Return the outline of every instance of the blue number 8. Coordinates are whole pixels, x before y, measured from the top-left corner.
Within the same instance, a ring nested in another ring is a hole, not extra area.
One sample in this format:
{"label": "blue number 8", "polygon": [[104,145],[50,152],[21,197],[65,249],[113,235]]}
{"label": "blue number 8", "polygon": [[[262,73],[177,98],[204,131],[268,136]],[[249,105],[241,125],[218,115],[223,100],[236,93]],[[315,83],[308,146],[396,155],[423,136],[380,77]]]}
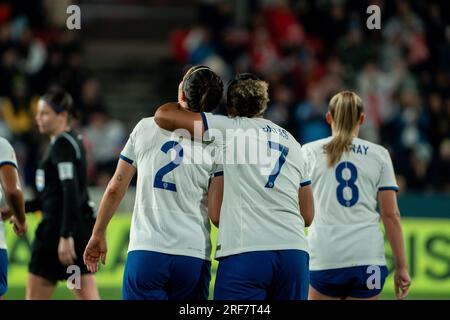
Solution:
{"label": "blue number 8", "polygon": [[155,175],[153,187],[157,188],[177,192],[176,184],[163,181],[164,176],[169,173],[180,165],[182,161],[184,153],[182,146],[178,142],[174,141],[168,141],[161,147],[161,151],[165,153],[173,149],[177,152],[175,160],[171,162],[159,169]]}
{"label": "blue number 8", "polygon": [[[357,169],[353,163],[349,162],[341,162],[336,168],[335,175],[337,180],[339,184],[336,190],[337,199],[339,203],[343,206],[347,207],[351,207],[356,204],[359,198],[359,192],[358,188],[355,183],[357,179]],[[348,186],[352,192],[352,197],[348,200],[344,198],[344,190]],[[347,168],[350,170],[350,178],[347,180],[344,179],[343,174],[343,170]]]}

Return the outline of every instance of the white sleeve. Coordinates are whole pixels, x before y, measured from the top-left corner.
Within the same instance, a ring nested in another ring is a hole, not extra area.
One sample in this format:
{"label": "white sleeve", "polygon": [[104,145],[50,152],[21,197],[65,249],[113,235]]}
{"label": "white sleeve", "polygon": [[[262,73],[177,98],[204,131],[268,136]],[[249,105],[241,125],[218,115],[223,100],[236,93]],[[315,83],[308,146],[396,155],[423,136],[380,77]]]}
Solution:
{"label": "white sleeve", "polygon": [[398,183],[397,185],[395,174],[392,162],[389,152],[387,150],[383,150],[382,157],[382,167],[381,169],[379,181],[377,187],[378,187],[378,191],[389,190],[393,190],[397,191],[399,190]]}
{"label": "white sleeve", "polygon": [[219,115],[215,115],[211,113],[206,113],[202,112],[201,115],[203,123],[205,135],[204,133],[204,140],[209,141],[213,140],[217,140],[224,141],[227,128],[228,129],[233,129],[235,126],[235,121],[227,116]]}
{"label": "white sleeve", "polygon": [[125,161],[134,166],[135,167],[137,167],[136,161],[135,144],[136,137],[138,130],[139,124],[141,123],[138,123],[130,135],[128,140],[124,148],[120,154],[120,159]]}
{"label": "white sleeve", "polygon": [[307,144],[302,146],[302,149],[306,163],[305,165],[307,172],[307,174],[311,177],[312,177],[315,164],[316,160],[316,155],[313,148],[312,148],[310,144]]}
{"label": "white sleeve", "polygon": [[309,164],[307,156],[304,149],[298,144],[298,150],[295,161],[298,165],[298,169],[300,173],[300,187],[303,187],[311,184],[311,171],[308,164]]}
{"label": "white sleeve", "polygon": [[0,167],[7,164],[12,165],[17,168],[18,168],[18,166],[15,152],[13,148],[9,142],[5,139],[2,138],[0,141]]}
{"label": "white sleeve", "polygon": [[223,176],[223,165],[221,164],[215,164],[213,168],[212,177]]}

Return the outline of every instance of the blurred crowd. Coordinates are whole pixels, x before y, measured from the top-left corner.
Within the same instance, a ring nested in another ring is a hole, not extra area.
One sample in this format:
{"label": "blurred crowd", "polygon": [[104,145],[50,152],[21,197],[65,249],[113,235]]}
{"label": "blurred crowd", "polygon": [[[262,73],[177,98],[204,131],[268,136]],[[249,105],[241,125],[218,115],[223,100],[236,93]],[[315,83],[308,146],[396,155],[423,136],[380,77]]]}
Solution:
{"label": "blurred crowd", "polygon": [[[407,1],[315,0],[260,0],[240,1],[204,0],[198,6],[198,23],[189,30],[175,30],[171,36],[171,43],[174,55],[180,64],[206,64],[212,67],[226,79],[230,79],[237,72],[250,71],[256,73],[269,83],[271,100],[267,113],[268,118],[290,130],[302,144],[331,135],[324,118],[330,97],[341,89],[356,90],[364,100],[367,120],[362,128],[361,137],[386,146],[391,153],[402,191],[450,192],[450,1]],[[381,30],[370,30],[365,23],[370,15],[365,12],[372,3],[381,8]]]}
{"label": "blurred crowd", "polygon": [[[367,120],[362,128],[361,137],[386,146],[392,155],[401,191],[415,191],[450,192],[450,2],[443,0],[392,1],[382,0],[251,0],[243,1],[209,0],[195,1],[198,7],[198,22],[189,29],[174,30],[170,39],[174,56],[181,66],[188,64],[208,64],[227,81],[237,72],[254,72],[270,83],[270,103],[266,117],[290,130],[302,144],[328,136],[330,130],[324,119],[330,97],[341,89],[356,90],[364,100]],[[73,2],[68,0],[0,0],[0,135],[11,141],[17,153],[23,180],[29,186],[34,185],[34,173],[45,146],[45,139],[38,134],[34,122],[34,114],[39,96],[53,86],[63,87],[72,94],[81,116],[73,125],[83,134],[89,161],[89,180],[92,185],[104,186],[114,170],[118,155],[126,140],[127,133],[123,123],[112,118],[104,99],[100,83],[86,68],[82,34],[65,29],[66,16],[56,14]],[[381,30],[367,29],[367,6],[377,4],[381,10]],[[160,5],[170,5],[170,1],[155,1]],[[131,3],[140,1],[126,0]]]}
{"label": "blurred crowd", "polygon": [[0,1],[0,135],[10,141],[16,151],[23,182],[28,186],[34,186],[35,170],[48,142],[46,138],[39,135],[36,128],[34,117],[39,97],[46,91],[54,87],[61,87],[70,92],[79,111],[79,116],[72,125],[84,135],[84,140],[87,150],[89,167],[88,171],[90,183],[94,185],[105,185],[114,171],[118,156],[126,140],[126,132],[122,123],[111,119],[102,97],[100,83],[84,66],[82,39],[78,31],[68,31],[65,27],[67,15],[54,14],[57,12],[66,12],[65,8],[73,1],[57,0],[35,1],[15,0],[13,1]]}

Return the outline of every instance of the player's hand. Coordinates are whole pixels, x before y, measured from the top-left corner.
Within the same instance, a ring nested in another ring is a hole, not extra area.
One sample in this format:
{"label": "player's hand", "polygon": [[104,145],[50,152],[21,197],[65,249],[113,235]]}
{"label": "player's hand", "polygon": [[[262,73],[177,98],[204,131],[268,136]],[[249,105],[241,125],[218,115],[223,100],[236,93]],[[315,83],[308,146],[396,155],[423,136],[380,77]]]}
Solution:
{"label": "player's hand", "polygon": [[60,239],[58,247],[58,253],[59,261],[65,266],[73,265],[76,259],[75,246],[73,237],[65,238],[64,237],[60,237]]}
{"label": "player's hand", "polygon": [[0,217],[1,215],[0,219],[4,221],[9,220],[13,215],[12,211],[8,208],[1,208],[0,211]]}
{"label": "player's hand", "polygon": [[19,222],[15,216],[11,216],[10,219],[10,223],[13,224],[13,229],[17,236],[24,236],[27,232],[27,224],[25,219],[23,222]]}
{"label": "player's hand", "polygon": [[396,270],[395,273],[394,280],[395,290],[396,296],[398,300],[403,300],[408,295],[410,284],[411,286],[411,279],[408,272],[406,268],[401,268],[403,269]]}
{"label": "player's hand", "polygon": [[97,272],[98,270],[99,258],[104,266],[106,262],[107,248],[107,244],[105,235],[97,235],[93,234],[90,239],[87,245],[83,256],[84,262],[90,272]]}

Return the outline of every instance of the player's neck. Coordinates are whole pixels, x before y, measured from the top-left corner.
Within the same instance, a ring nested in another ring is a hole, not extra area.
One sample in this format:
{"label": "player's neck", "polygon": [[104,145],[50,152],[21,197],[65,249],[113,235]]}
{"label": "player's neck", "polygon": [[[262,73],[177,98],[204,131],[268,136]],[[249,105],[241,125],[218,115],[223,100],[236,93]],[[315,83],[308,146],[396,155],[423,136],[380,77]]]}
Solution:
{"label": "player's neck", "polygon": [[[358,138],[359,134],[359,126],[357,126],[352,132],[351,134],[352,138]],[[332,131],[332,135],[333,137],[337,135],[338,133],[334,128],[333,126]]]}
{"label": "player's neck", "polygon": [[189,108],[186,102],[187,101],[181,100],[178,101],[178,102],[181,107],[186,110],[189,110]]}
{"label": "player's neck", "polygon": [[360,129],[359,125],[353,130],[352,135],[352,137],[357,138],[359,135],[359,129]]}

